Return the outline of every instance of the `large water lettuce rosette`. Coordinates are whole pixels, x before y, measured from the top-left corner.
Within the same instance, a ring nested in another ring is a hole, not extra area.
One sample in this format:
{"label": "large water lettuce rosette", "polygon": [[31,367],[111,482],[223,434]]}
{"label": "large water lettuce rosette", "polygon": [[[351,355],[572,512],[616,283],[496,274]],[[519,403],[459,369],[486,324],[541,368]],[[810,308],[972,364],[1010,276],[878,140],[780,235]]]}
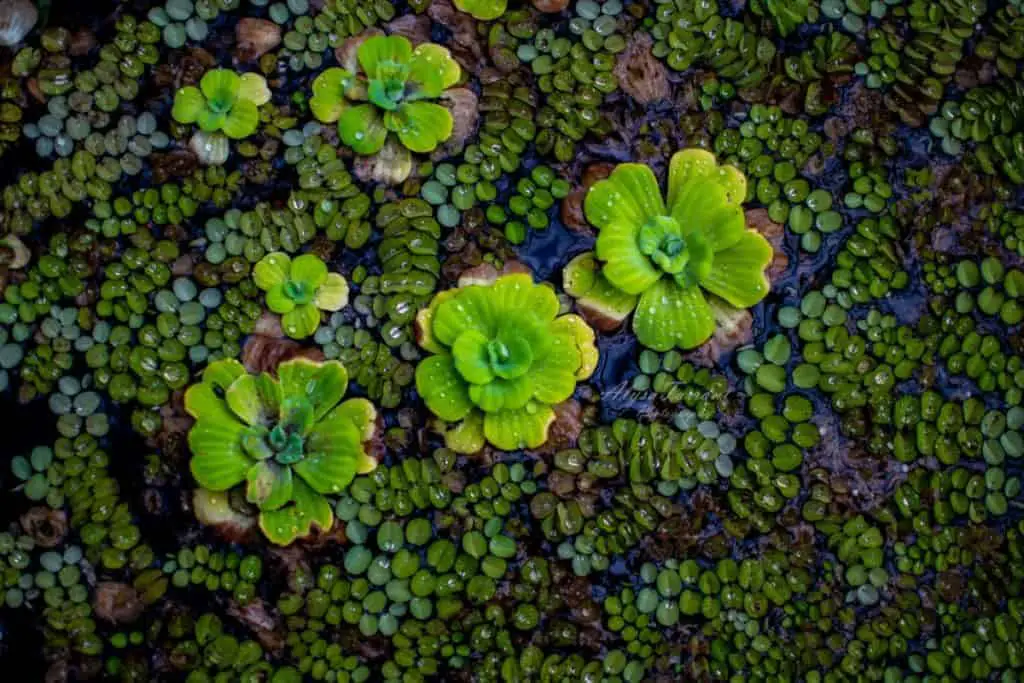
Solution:
{"label": "large water lettuce rosette", "polygon": [[676,153],[670,160],[667,197],[663,200],[656,176],[647,165],[633,163],[619,164],[608,178],[595,183],[586,196],[584,207],[587,220],[599,230],[595,251],[582,254],[568,264],[563,274],[565,290],[578,299],[582,309],[619,322],[634,311],[633,329],[642,344],[657,351],[695,348],[713,336],[717,319],[727,319],[738,309],[753,306],[767,294],[770,284],[764,272],[773,256],[773,248],[761,234],[747,228],[741,204],[746,195],[746,178],[732,166],[719,166],[711,152],[693,149]]}
{"label": "large water lettuce rosette", "polygon": [[211,363],[204,372],[200,383],[189,388],[185,397],[185,410],[197,420],[187,436],[192,455],[191,472],[200,486],[215,492],[226,491],[244,483],[246,500],[259,508],[259,526],[270,541],[283,545],[310,533],[313,526],[328,530],[333,523],[332,505],[325,496],[341,493],[357,473],[370,472],[377,464],[364,447],[376,430],[376,410],[368,400],[356,398],[341,402],[349,380],[345,369],[339,361],[316,362],[302,357],[281,362],[276,378],[265,372],[258,375],[248,374],[240,362],[229,358]]}
{"label": "large water lettuce rosette", "polygon": [[555,418],[553,406],[572,397],[577,382],[591,376],[598,358],[592,329],[577,315],[559,315],[559,300],[550,286],[534,283],[529,274],[518,273],[489,278],[463,278],[458,288],[439,293],[417,317],[417,332],[421,346],[433,354],[419,363],[416,372],[416,387],[429,409],[444,422],[459,423],[448,435],[448,445],[457,451],[472,452],[483,446],[484,440],[503,450],[538,447],[547,439],[548,429]]}

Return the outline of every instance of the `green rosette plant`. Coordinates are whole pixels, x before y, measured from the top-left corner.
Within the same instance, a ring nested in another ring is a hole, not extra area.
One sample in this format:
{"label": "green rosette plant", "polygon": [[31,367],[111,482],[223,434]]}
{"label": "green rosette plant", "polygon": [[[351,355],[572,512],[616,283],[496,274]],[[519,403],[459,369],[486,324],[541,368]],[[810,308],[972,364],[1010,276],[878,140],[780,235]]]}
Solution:
{"label": "green rosette plant", "polygon": [[507,7],[507,0],[455,0],[454,4],[461,11],[469,14],[476,19],[484,21],[488,21],[496,19],[503,15]]}
{"label": "green rosette plant", "polygon": [[320,311],[338,311],[347,304],[349,291],[347,283],[340,274],[329,272],[323,261],[314,254],[304,254],[292,259],[286,253],[274,252],[263,257],[254,268],[254,280],[258,287],[266,292],[266,304],[272,312],[282,315],[282,327],[286,335],[295,339],[303,339],[313,334],[318,327],[321,319]]}
{"label": "green rosette plant", "polygon": [[530,275],[521,273],[481,278],[463,278],[456,289],[441,292],[417,315],[417,334],[420,345],[433,354],[416,366],[416,388],[430,410],[443,421],[458,424],[445,434],[449,447],[459,452],[476,452],[486,441],[503,450],[538,447],[546,441],[549,427],[556,417],[552,406],[571,398],[577,382],[591,376],[598,358],[593,331],[579,315],[559,315],[559,300],[550,286],[534,283]]}
{"label": "green rosette plant", "polygon": [[766,295],[770,287],[765,271],[773,256],[773,248],[759,232],[747,229],[741,204],[746,195],[746,178],[732,166],[719,166],[711,152],[695,149],[677,152],[670,161],[667,198],[663,200],[655,175],[647,165],[631,163],[619,164],[608,178],[594,184],[583,201],[587,220],[598,229],[595,251],[576,256],[563,271],[564,288],[576,299],[584,315],[602,329],[614,328],[635,310],[632,327],[640,343],[657,351],[695,348],[711,338],[717,322],[732,319],[737,310],[752,307]]}
{"label": "green rosette plant", "polygon": [[345,52],[343,67],[331,67],[313,81],[310,108],[318,120],[328,123],[337,122],[341,140],[356,153],[362,155],[382,155],[393,165],[411,169],[409,152],[429,153],[452,135],[454,121],[451,111],[435,101],[460,80],[461,70],[446,48],[432,43],[422,43],[414,48],[407,38],[397,35],[373,35],[357,39]]}
{"label": "green rosette plant", "polygon": [[247,73],[240,75],[229,69],[216,69],[207,72],[201,79],[199,87],[187,86],[178,90],[175,95],[171,115],[177,122],[187,124],[196,123],[203,132],[210,133],[221,132],[230,138],[241,139],[253,134],[259,125],[258,107],[269,101],[271,95],[264,77],[255,73]]}
{"label": "green rosette plant", "polygon": [[237,360],[225,359],[210,364],[203,372],[202,381],[186,390],[185,409],[196,421],[188,436],[191,472],[200,487],[215,492],[225,492],[245,482],[245,498],[259,509],[259,526],[269,540],[282,546],[309,534],[313,525],[325,530],[333,524],[332,506],[325,496],[341,493],[357,473],[371,472],[377,464],[363,447],[375,434],[377,413],[372,403],[359,397],[342,402],[349,376],[340,361],[316,362],[302,357],[282,362],[277,369],[277,379],[266,373],[251,375]]}

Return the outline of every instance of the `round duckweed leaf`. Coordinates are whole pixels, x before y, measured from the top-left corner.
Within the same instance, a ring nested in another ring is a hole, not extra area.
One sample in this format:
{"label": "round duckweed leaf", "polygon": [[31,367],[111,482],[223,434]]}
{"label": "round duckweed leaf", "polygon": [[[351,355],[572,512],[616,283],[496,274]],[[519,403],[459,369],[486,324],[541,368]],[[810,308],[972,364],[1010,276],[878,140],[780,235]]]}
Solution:
{"label": "round duckweed leaf", "polygon": [[473,557],[478,559],[483,557],[487,553],[488,545],[486,538],[479,531],[471,531],[463,536],[462,543],[463,550]]}
{"label": "round duckweed leaf", "polygon": [[24,493],[29,500],[35,501],[39,501],[44,499],[49,491],[49,484],[44,475],[40,474],[34,474],[26,483],[24,489]]}
{"label": "round duckweed leaf", "polygon": [[33,475],[33,469],[28,459],[19,455],[11,459],[11,469],[13,474],[19,479],[23,481],[27,480]]}
{"label": "round duckweed leaf", "polygon": [[52,450],[49,447],[41,446],[35,448],[31,451],[29,459],[33,470],[37,472],[42,472],[51,464],[54,455]]}
{"label": "round duckweed leaf", "polygon": [[401,547],[404,540],[404,534],[401,525],[392,521],[388,521],[381,525],[377,532],[377,540],[378,546],[383,552],[394,553]]}
{"label": "round duckweed leaf", "polygon": [[490,538],[489,547],[490,553],[500,558],[510,558],[515,556],[516,552],[516,545],[514,540],[506,536],[500,535]]}
{"label": "round duckweed leaf", "polygon": [[350,548],[345,554],[344,565],[346,571],[351,574],[356,575],[364,573],[369,567],[374,557],[368,548],[358,545]]}
{"label": "round duckweed leaf", "polygon": [[405,533],[407,542],[414,545],[425,545],[432,535],[433,531],[431,524],[427,519],[417,518],[409,521],[406,525]]}
{"label": "round duckweed leaf", "polygon": [[441,539],[433,542],[427,551],[427,562],[439,573],[443,573],[449,571],[455,563],[457,552],[454,545],[449,541],[445,539]]}
{"label": "round duckweed leaf", "polygon": [[492,555],[488,555],[481,561],[481,570],[484,575],[496,580],[504,576],[507,570],[507,564],[505,560]]}

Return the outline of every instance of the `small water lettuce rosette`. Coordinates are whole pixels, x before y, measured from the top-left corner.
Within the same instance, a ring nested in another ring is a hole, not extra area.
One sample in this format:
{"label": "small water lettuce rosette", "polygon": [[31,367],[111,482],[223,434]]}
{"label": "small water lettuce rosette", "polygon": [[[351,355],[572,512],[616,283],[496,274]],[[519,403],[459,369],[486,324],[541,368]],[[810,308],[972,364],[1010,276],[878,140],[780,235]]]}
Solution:
{"label": "small water lettuce rosette", "polygon": [[452,135],[454,121],[451,112],[436,101],[459,81],[462,71],[445,47],[431,43],[423,43],[415,47],[403,36],[365,34],[351,40],[340,51],[343,66],[328,68],[313,81],[310,107],[316,119],[328,123],[337,122],[341,140],[357,154],[379,156],[402,172],[389,174],[400,182],[407,177],[412,167],[410,153],[429,153]]}
{"label": "small water lettuce rosette", "polygon": [[507,7],[507,0],[454,0],[455,7],[461,11],[469,14],[478,20],[485,21],[490,21],[500,18],[504,13]]}
{"label": "small water lettuce rosette", "polygon": [[303,254],[293,259],[283,252],[275,252],[266,255],[255,265],[253,274],[256,285],[266,292],[266,304],[273,313],[282,315],[282,328],[286,335],[294,339],[303,339],[313,334],[319,326],[321,318],[320,311],[338,311],[348,303],[349,287],[344,277],[337,273],[329,272],[325,263],[314,254]]}
{"label": "small water lettuce rosette", "polygon": [[590,377],[599,359],[593,331],[579,315],[559,315],[559,301],[552,287],[535,283],[528,273],[499,274],[493,271],[461,278],[456,289],[441,292],[416,316],[418,343],[432,354],[420,362],[416,370],[416,388],[428,407],[442,421],[458,424],[445,433],[449,449],[469,454],[482,448],[485,440],[503,451],[538,447],[546,441],[549,427],[555,418],[553,406],[571,398],[577,382]]}
{"label": "small water lettuce rosette", "polygon": [[215,492],[225,492],[244,482],[246,500],[259,509],[259,525],[267,539],[282,546],[309,534],[313,525],[327,531],[333,523],[332,505],[325,496],[341,493],[357,473],[371,472],[377,464],[364,448],[376,431],[377,412],[371,402],[357,397],[342,402],[349,376],[340,361],[316,362],[305,358],[295,358],[279,364],[276,379],[267,373],[249,374],[238,360],[224,359],[210,364],[203,372],[202,381],[186,390],[185,409],[196,420],[187,437],[192,454],[190,469],[200,487]]}
{"label": "small water lettuce rosette", "polygon": [[255,73],[238,74],[228,69],[214,69],[203,75],[199,87],[187,86],[180,89],[175,94],[171,115],[177,122],[187,124],[196,123],[201,131],[207,133],[221,132],[229,138],[240,139],[247,137],[256,131],[259,121],[258,108],[270,100],[271,94],[264,77]]}
{"label": "small water lettuce rosette", "polygon": [[584,211],[589,222],[597,228],[596,250],[576,256],[563,271],[564,290],[576,299],[582,313],[602,329],[614,328],[635,310],[632,327],[642,345],[658,351],[695,348],[711,338],[717,322],[731,319],[737,310],[751,307],[764,298],[770,287],[765,271],[773,256],[773,248],[759,232],[747,229],[742,204],[746,194],[746,179],[740,171],[730,165],[719,166],[712,152],[691,148],[674,154],[669,164],[667,199],[663,200],[656,177],[648,166],[634,163],[619,164],[608,178],[595,183],[585,198]]}

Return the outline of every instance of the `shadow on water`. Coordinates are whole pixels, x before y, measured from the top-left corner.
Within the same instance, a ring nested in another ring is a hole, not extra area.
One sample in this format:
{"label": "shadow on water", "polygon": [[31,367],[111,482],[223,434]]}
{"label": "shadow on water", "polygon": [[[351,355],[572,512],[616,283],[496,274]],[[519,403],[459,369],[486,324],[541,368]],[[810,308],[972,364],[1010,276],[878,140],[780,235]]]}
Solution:
{"label": "shadow on water", "polygon": [[[12,490],[18,483],[11,473],[10,460],[17,455],[26,453],[37,445],[51,443],[56,435],[53,418],[44,402],[38,401],[28,406],[18,405],[13,394],[8,392],[0,394],[0,433],[3,437],[0,447],[0,519],[14,521],[30,506],[22,495]],[[43,644],[41,631],[37,628],[35,612],[26,608],[12,609],[0,606],[0,671],[18,671],[20,681],[41,681],[46,667],[41,657]],[[0,675],[0,680],[7,680],[5,676]]]}

